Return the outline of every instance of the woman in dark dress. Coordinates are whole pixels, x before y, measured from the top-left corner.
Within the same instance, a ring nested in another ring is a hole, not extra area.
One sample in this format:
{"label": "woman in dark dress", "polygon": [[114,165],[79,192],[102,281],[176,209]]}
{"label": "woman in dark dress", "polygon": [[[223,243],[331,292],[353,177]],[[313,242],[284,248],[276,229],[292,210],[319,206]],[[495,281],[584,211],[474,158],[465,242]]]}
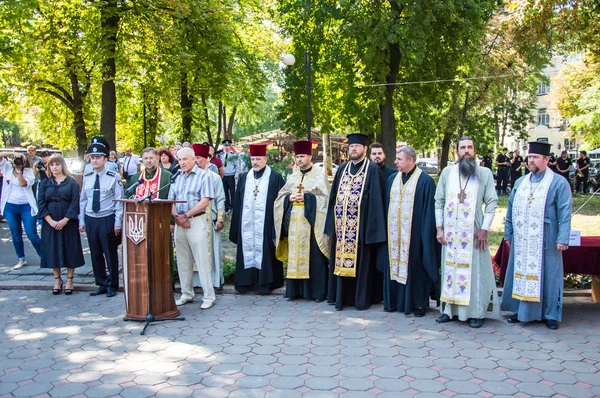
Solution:
{"label": "woman in dark dress", "polygon": [[67,268],[67,279],[65,289],[65,294],[70,295],[73,291],[73,285],[74,269],[84,265],[84,260],[80,235],[78,228],[80,189],[78,184],[68,171],[64,159],[61,155],[52,155],[48,161],[48,178],[41,183],[38,192],[38,218],[43,220],[41,235],[41,268],[53,268],[55,280],[53,294],[60,294],[63,284],[61,277],[61,268]]}

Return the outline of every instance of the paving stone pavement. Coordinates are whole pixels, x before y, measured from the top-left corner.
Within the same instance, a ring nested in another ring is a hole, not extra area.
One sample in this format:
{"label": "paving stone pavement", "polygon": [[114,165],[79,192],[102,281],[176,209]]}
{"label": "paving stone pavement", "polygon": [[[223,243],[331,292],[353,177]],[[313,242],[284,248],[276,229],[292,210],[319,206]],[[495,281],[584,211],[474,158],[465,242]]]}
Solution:
{"label": "paving stone pavement", "polygon": [[279,296],[219,295],[213,309],[201,311],[197,302],[180,307],[187,320],[152,324],[144,337],[140,335],[141,324],[122,321],[124,305],[121,293],[115,298],[91,297],[80,291],[71,296],[54,296],[48,291],[13,291],[0,291],[0,397],[185,397],[380,397],[547,396],[600,397],[600,306],[587,298],[566,298],[564,304],[564,322],[556,332],[539,323],[510,325],[501,318],[486,321],[482,329],[474,330],[459,321],[438,326],[435,322],[436,312],[432,311],[422,318],[383,312],[381,304],[361,312],[350,308],[338,313],[329,305],[301,300],[288,301]]}

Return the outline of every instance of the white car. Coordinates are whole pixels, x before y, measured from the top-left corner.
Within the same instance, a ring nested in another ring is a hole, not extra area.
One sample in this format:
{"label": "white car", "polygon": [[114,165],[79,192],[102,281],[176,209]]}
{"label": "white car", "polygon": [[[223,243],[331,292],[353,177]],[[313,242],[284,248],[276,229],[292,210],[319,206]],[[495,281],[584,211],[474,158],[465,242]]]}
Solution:
{"label": "white car", "polygon": [[[339,166],[335,164],[332,164],[332,173],[334,174],[336,173]],[[313,164],[316,166],[323,167],[324,167],[324,164],[321,162]]]}

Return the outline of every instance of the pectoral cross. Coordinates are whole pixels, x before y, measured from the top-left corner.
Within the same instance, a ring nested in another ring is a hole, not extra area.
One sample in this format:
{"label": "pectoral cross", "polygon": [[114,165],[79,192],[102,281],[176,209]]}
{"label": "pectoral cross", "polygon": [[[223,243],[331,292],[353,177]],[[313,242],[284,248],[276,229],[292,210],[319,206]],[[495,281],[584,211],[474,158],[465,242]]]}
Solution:
{"label": "pectoral cross", "polygon": [[463,203],[467,196],[465,193],[465,191],[461,189],[459,194],[458,195],[459,203]]}
{"label": "pectoral cross", "polygon": [[304,187],[302,183],[301,183],[296,187],[298,188],[298,192],[296,193],[302,194],[303,192]]}
{"label": "pectoral cross", "polygon": [[531,205],[533,203],[534,199],[533,191],[532,193],[531,191],[528,197],[528,204]]}
{"label": "pectoral cross", "polygon": [[256,199],[259,192],[258,186],[256,184],[254,191],[253,189],[254,199]]}

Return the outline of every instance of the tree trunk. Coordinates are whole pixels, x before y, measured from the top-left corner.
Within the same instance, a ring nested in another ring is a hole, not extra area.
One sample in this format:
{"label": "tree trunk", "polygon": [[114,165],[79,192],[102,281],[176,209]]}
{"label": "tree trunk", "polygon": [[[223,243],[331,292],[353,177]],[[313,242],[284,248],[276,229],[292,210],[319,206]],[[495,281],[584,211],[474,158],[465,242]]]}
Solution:
{"label": "tree trunk", "polygon": [[393,102],[393,96],[397,79],[401,57],[400,49],[398,44],[389,44],[390,59],[389,64],[389,71],[386,77],[386,84],[384,91],[384,103],[380,105],[381,125],[381,131],[378,140],[383,146],[386,157],[386,164],[392,166],[395,158],[396,144],[396,135],[395,116]]}
{"label": "tree trunk", "polygon": [[86,127],[84,115],[84,108],[83,110],[85,96],[81,93],[79,81],[77,75],[74,70],[70,69],[69,75],[72,93],[73,128],[77,144],[77,149],[79,157],[83,157],[84,152],[88,149],[88,142],[86,134]]}
{"label": "tree trunk", "polygon": [[148,101],[147,108],[148,108],[147,115],[147,138],[148,146],[154,146],[156,142],[157,133],[159,117],[158,114],[158,102],[155,96],[151,96]]}
{"label": "tree trunk", "polygon": [[447,115],[445,128],[443,130],[443,136],[441,146],[441,153],[439,165],[439,174],[447,166],[448,158],[449,160],[450,147],[457,130],[459,119],[460,107],[458,103],[458,94],[455,89],[453,93],[453,100]]}
{"label": "tree trunk", "polygon": [[233,127],[237,110],[237,105],[234,105],[234,106],[230,115],[229,120],[226,131],[224,135],[224,138],[233,141]]}
{"label": "tree trunk", "polygon": [[323,158],[324,168],[325,174],[329,177],[333,176],[332,169],[332,159],[331,142],[331,138],[330,133],[322,133]]}
{"label": "tree trunk", "polygon": [[183,72],[181,79],[181,90],[180,103],[182,115],[182,134],[181,141],[192,141],[192,135],[191,128],[193,120],[192,108],[193,104],[193,97],[189,94],[188,89],[188,76],[187,72]]}
{"label": "tree trunk", "polygon": [[218,137],[220,134],[223,127],[224,129],[224,122],[226,117],[225,114],[225,108],[223,105],[222,101],[219,101],[218,106],[218,111],[217,132],[217,142],[213,142],[209,143],[214,146],[215,148],[215,151],[218,146]]}
{"label": "tree trunk", "polygon": [[115,85],[116,67],[115,59],[117,40],[117,35],[120,18],[120,12],[117,0],[103,0],[101,8],[101,18],[102,40],[105,53],[102,68],[102,90],[100,132],[103,137],[107,140],[111,148],[116,150],[116,89]]}
{"label": "tree trunk", "polygon": [[205,117],[205,127],[207,134],[208,142],[211,143],[213,142],[212,133],[210,127],[210,121],[207,104],[205,95],[203,92],[201,95],[201,100],[204,111]]}

